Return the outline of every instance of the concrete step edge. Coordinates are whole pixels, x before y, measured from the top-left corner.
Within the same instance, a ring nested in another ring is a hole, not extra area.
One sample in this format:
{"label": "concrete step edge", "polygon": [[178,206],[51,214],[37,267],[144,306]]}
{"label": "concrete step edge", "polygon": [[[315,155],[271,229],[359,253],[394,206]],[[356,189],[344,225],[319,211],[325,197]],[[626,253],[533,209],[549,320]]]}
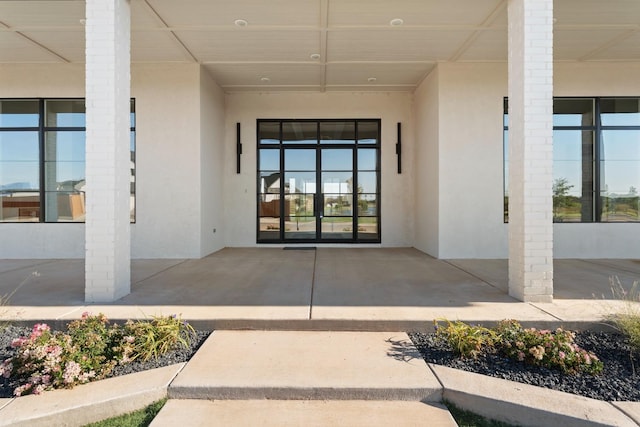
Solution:
{"label": "concrete step edge", "polygon": [[170,386],[168,390],[169,399],[239,400],[260,400],[264,399],[271,400],[368,400],[442,402],[442,388],[339,388],[287,387],[204,387]]}

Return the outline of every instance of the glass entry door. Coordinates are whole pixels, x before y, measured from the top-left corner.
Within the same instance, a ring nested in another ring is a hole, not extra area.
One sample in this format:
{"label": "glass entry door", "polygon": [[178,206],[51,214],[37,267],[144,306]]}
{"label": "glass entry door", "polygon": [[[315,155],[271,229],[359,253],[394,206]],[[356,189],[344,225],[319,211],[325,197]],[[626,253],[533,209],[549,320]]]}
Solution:
{"label": "glass entry door", "polygon": [[301,243],[318,242],[374,243],[380,241],[379,182],[380,120],[258,120],[258,184],[257,201],[258,207],[257,242],[262,243]]}

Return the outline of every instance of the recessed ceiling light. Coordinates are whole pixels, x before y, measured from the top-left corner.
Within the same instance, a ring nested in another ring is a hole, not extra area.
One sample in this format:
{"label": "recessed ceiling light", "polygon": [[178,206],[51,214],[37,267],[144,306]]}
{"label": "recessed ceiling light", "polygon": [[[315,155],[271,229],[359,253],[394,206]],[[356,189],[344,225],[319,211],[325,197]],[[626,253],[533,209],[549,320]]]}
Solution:
{"label": "recessed ceiling light", "polygon": [[248,22],[246,20],[240,19],[238,19],[234,21],[234,24],[238,27],[244,27],[248,26]]}
{"label": "recessed ceiling light", "polygon": [[313,60],[319,60],[321,57],[321,55],[317,53],[314,53],[310,55],[310,58]]}
{"label": "recessed ceiling light", "polygon": [[268,77],[261,77],[260,81],[261,80],[264,83],[266,83],[270,82],[270,78]]}
{"label": "recessed ceiling light", "polygon": [[377,80],[377,78],[375,77],[370,77],[367,79],[369,83],[375,83]]}
{"label": "recessed ceiling light", "polygon": [[390,21],[390,25],[393,26],[400,26],[404,24],[404,23],[403,19],[399,18],[395,18]]}

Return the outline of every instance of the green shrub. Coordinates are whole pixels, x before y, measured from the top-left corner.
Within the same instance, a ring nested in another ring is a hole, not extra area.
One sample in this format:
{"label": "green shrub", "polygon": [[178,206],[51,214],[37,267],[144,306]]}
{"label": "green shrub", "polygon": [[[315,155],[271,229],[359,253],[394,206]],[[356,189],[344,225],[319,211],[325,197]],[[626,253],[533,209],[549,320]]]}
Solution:
{"label": "green shrub", "polygon": [[624,307],[622,311],[605,317],[611,322],[628,338],[630,344],[636,352],[640,352],[640,285],[635,281],[628,291],[617,278],[615,281],[613,278],[610,280],[613,298],[624,301]]}
{"label": "green shrub", "polygon": [[477,325],[469,325],[460,321],[451,321],[444,319],[445,326],[441,326],[438,321],[434,321],[434,325],[436,332],[436,336],[446,341],[459,356],[466,357],[470,357],[475,358],[483,352],[492,352],[494,349],[496,338],[495,332],[487,328]]}
{"label": "green shrub", "polygon": [[156,358],[177,346],[188,348],[192,340],[195,336],[195,329],[176,315],[164,317],[153,317],[151,321],[128,321],[123,328],[124,345],[126,349],[127,356],[132,360],[141,359],[146,361],[152,358]]}
{"label": "green shrub", "polygon": [[446,341],[459,356],[475,358],[482,354],[498,352],[511,359],[530,364],[561,370],[567,373],[585,372],[591,374],[597,374],[602,371],[603,365],[596,355],[581,348],[574,341],[575,333],[558,328],[556,331],[540,330],[533,328],[524,329],[516,320],[507,320],[500,322],[496,328],[491,329],[476,325],[471,325],[458,321],[452,322],[445,319],[445,325],[441,326],[438,321],[434,321],[437,337]]}

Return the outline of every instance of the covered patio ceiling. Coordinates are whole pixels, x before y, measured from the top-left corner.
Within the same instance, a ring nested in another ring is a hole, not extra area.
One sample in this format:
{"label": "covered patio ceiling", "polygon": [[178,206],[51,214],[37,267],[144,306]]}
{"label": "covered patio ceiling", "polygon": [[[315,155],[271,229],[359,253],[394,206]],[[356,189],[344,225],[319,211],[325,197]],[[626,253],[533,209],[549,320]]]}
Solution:
{"label": "covered patio ceiling", "polygon": [[[507,58],[507,0],[187,0],[131,0],[132,16],[132,63],[201,63],[227,92],[285,90],[324,91],[413,91],[439,62],[505,62]],[[84,0],[0,0],[0,64],[23,63],[84,63]],[[640,61],[640,0],[555,0],[554,55],[556,61]]]}

